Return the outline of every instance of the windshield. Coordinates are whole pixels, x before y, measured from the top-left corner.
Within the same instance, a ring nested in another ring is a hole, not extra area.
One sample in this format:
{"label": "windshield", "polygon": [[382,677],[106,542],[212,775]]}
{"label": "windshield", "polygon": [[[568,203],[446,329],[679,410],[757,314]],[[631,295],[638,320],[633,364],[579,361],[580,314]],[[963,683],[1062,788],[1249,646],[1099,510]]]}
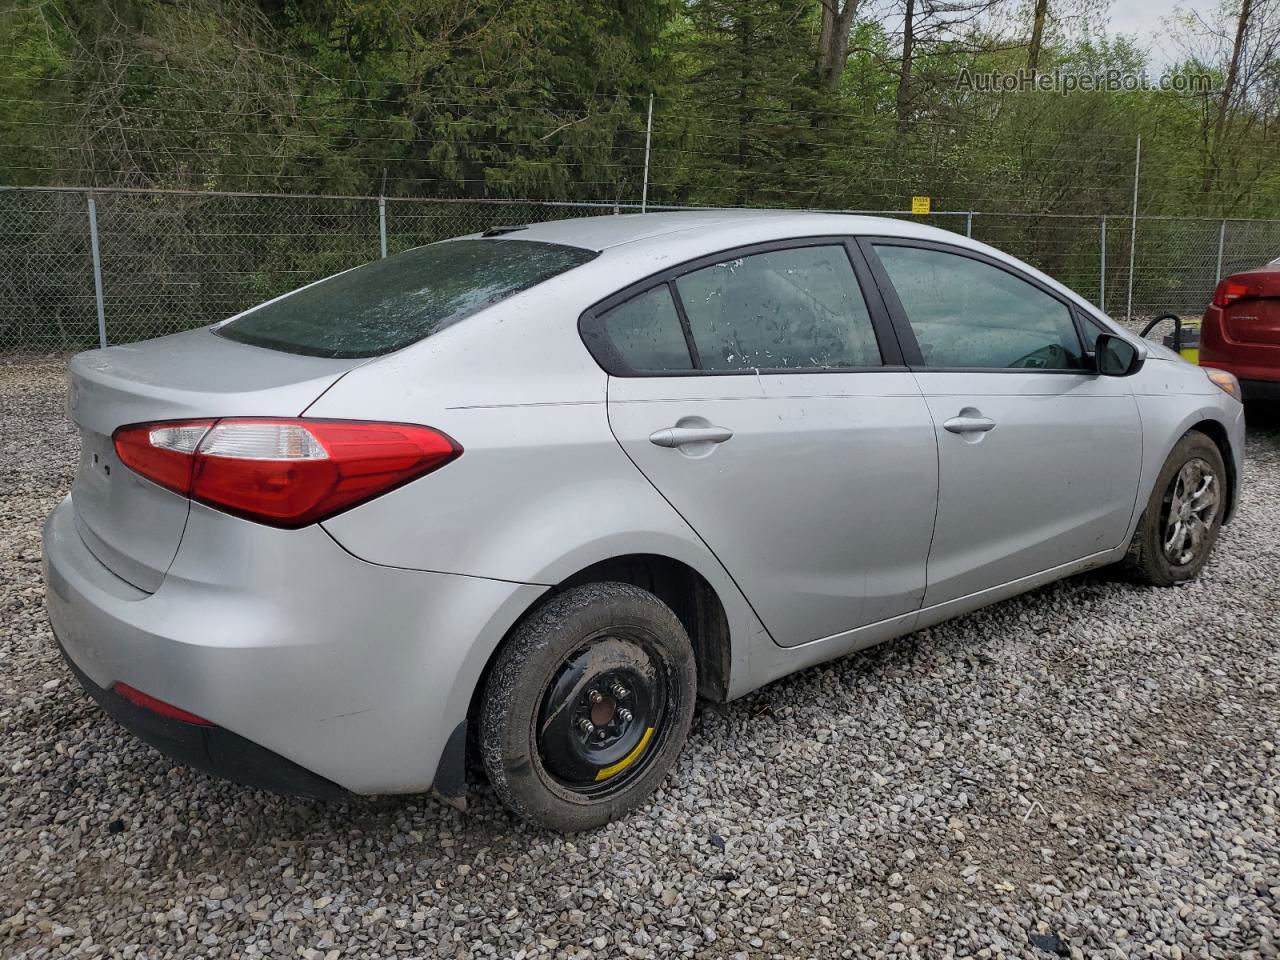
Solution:
{"label": "windshield", "polygon": [[473,239],[430,244],[350,270],[263,305],[215,329],[217,334],[231,340],[292,353],[331,358],[361,358],[386,354],[423,339],[495,303],[595,258],[596,252],[575,247],[529,240]]}

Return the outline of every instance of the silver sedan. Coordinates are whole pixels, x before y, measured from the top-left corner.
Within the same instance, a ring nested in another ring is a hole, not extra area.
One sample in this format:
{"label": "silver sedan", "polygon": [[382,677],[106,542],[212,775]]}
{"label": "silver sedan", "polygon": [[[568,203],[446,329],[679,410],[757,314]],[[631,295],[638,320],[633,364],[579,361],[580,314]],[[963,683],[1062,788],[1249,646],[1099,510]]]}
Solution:
{"label": "silver sedan", "polygon": [[735,211],[601,217],[504,228],[411,250],[323,280],[205,329],[79,355],[71,363],[70,411],[83,436],[74,490],[47,520],[44,543],[49,616],[70,668],[110,715],[172,756],[251,785],[321,797],[434,790],[462,804],[468,751],[476,751],[498,795],[520,815],[557,830],[593,828],[637,805],[668,775],[688,730],[696,698],[731,700],[788,673],[910,632],[1083,570],[1115,564],[1152,586],[1195,578],[1238,499],[1245,428],[1236,380],[1138,339],[1050,277],[988,246],[919,224],[853,216]]}

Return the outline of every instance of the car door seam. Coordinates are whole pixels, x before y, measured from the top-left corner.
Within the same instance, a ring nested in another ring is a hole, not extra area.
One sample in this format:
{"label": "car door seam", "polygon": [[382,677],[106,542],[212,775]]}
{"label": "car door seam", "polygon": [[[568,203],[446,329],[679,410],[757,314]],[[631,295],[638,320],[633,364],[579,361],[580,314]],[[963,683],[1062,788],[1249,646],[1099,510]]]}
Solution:
{"label": "car door seam", "polygon": [[1138,459],[1138,482],[1135,489],[1131,513],[1125,532],[1127,534],[1133,529],[1139,516],[1142,502],[1143,483],[1142,481],[1146,457],[1145,432],[1145,424],[1141,407],[1135,394],[1130,387],[1129,396],[1134,408],[1139,430]]}
{"label": "car door seam", "polygon": [[942,476],[941,475],[941,439],[938,434],[938,425],[923,387],[914,369],[910,374],[917,387],[919,396],[931,423],[935,449],[935,494],[934,503],[935,513],[931,530],[929,544],[926,555],[924,583],[916,613],[921,612],[924,608],[924,599],[928,595],[930,575],[930,561],[932,557],[934,541],[938,528],[938,521],[940,509]]}
{"label": "car door seam", "polygon": [[303,407],[298,416],[302,417],[306,416],[308,411],[313,407],[336,386],[351,373],[382,358],[377,356],[368,358],[363,362],[354,365],[341,373],[315,397]]}

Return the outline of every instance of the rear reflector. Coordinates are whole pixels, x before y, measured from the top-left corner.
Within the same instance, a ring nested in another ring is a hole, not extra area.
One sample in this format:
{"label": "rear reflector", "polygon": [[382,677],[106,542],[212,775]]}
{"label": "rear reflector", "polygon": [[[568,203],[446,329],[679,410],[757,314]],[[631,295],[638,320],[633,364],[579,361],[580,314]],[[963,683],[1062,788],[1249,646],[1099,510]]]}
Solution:
{"label": "rear reflector", "polygon": [[210,721],[144,693],[124,683],[115,683],[111,689],[116,693],[137,706],[159,715],[186,723],[203,726],[214,726]]}
{"label": "rear reflector", "polygon": [[273,526],[295,528],[314,523],[382,494],[441,467],[462,454],[462,448],[444,433],[420,425],[358,421],[257,418],[149,422],[119,428],[112,437],[121,462],[151,481],[220,510]]}

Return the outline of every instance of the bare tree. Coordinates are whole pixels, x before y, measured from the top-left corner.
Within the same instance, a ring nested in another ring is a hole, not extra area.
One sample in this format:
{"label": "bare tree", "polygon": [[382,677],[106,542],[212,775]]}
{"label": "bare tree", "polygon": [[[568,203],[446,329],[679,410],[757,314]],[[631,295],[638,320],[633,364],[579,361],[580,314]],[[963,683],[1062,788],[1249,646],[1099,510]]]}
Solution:
{"label": "bare tree", "polygon": [[1190,66],[1216,71],[1222,78],[1221,88],[1205,98],[1200,133],[1202,162],[1200,193],[1216,193],[1224,214],[1245,199],[1258,178],[1272,172],[1255,162],[1258,152],[1240,149],[1248,143],[1265,136],[1268,124],[1275,111],[1274,95],[1280,75],[1280,0],[1241,0],[1238,8],[1228,0],[1207,17],[1198,12],[1184,15],[1175,23]]}
{"label": "bare tree", "polygon": [[1214,126],[1214,143],[1220,142],[1224,125],[1231,107],[1232,99],[1239,81],[1241,59],[1249,26],[1250,13],[1253,7],[1253,0],[1242,0],[1236,23],[1235,35]]}
{"label": "bare tree", "polygon": [[981,18],[1007,0],[901,0],[902,24],[901,56],[894,71],[897,81],[896,100],[897,130],[904,133],[910,121],[913,105],[922,91],[937,90],[936,85],[918,82],[917,61],[923,56],[945,49],[952,58],[983,50],[993,50],[999,47],[990,34],[983,34],[977,27]]}
{"label": "bare tree", "polygon": [[819,0],[822,10],[821,29],[819,39],[817,67],[819,81],[828,92],[833,93],[837,91],[848,57],[850,32],[859,7],[859,0],[844,0],[843,6],[839,0]]}
{"label": "bare tree", "polygon": [[915,0],[904,0],[904,13],[902,55],[896,97],[897,128],[900,133],[905,132],[910,106],[910,84],[914,54],[916,27],[915,12]]}
{"label": "bare tree", "polygon": [[1038,68],[1044,34],[1044,29],[1048,11],[1048,0],[1035,0],[1033,15],[1033,27],[1028,51],[1027,70],[1033,73],[1037,72]]}

